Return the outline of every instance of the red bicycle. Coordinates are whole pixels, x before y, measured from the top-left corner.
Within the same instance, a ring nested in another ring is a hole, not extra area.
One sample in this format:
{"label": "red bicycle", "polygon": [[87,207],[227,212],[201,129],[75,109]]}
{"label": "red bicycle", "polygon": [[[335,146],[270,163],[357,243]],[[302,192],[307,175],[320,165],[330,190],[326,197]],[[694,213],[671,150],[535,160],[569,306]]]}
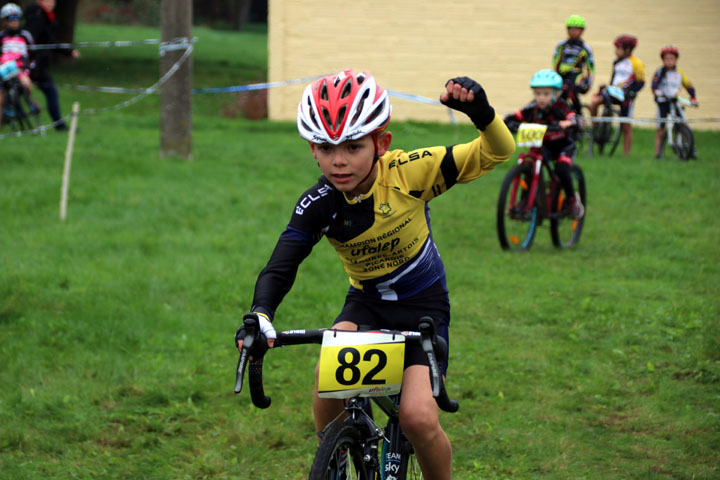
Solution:
{"label": "red bicycle", "polygon": [[567,248],[575,245],[579,242],[587,212],[586,184],[581,168],[575,164],[571,167],[571,175],[575,191],[579,193],[582,202],[586,209],[586,214],[578,219],[574,219],[566,207],[566,196],[559,179],[541,149],[542,141],[548,126],[537,124],[521,124],[518,130],[517,141],[518,146],[531,146],[530,150],[519,155],[518,162],[505,176],[500,191],[497,208],[497,233],[502,248],[506,250],[526,251],[530,249],[536,233],[544,220],[549,220],[552,240],[554,245],[559,248]]}

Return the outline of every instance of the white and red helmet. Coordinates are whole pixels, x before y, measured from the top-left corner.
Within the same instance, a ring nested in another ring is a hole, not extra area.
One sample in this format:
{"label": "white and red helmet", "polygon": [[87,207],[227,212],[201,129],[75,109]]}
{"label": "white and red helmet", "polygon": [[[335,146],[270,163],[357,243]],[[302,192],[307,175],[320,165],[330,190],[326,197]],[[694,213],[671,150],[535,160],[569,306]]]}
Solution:
{"label": "white and red helmet", "polygon": [[358,139],[386,128],[390,120],[391,108],[387,92],[377,84],[373,76],[369,72],[356,73],[351,68],[337,74],[327,76],[315,81],[306,87],[298,108],[297,124],[300,135],[306,140],[312,143],[329,143],[336,145],[348,140]]}

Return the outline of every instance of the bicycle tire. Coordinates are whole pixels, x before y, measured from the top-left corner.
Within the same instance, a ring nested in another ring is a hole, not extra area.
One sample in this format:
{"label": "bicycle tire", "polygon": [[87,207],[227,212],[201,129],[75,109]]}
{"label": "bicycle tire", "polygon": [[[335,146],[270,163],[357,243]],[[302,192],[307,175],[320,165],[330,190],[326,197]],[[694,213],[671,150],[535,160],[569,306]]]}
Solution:
{"label": "bicycle tire", "polygon": [[620,139],[622,130],[624,124],[620,123],[619,123],[615,125],[615,129],[613,133],[614,136],[612,140],[612,146],[608,156],[613,156],[619,144]]}
{"label": "bicycle tire", "polygon": [[673,143],[672,148],[674,153],[682,160],[687,160],[691,158],[694,146],[694,137],[690,128],[686,124],[678,123],[673,125],[672,132]]}
{"label": "bicycle tire", "polygon": [[7,100],[8,108],[4,115],[8,117],[8,121],[12,131],[20,131],[31,130],[39,126],[39,120],[38,109],[33,103],[28,93],[22,90],[22,88],[18,83],[11,86],[7,91]]}
{"label": "bicycle tire", "polygon": [[375,472],[370,471],[368,466],[363,460],[364,453],[362,444],[362,440],[370,435],[363,435],[356,426],[345,422],[335,422],[326,431],[323,439],[318,448],[310,471],[309,480],[333,480],[341,478],[348,480],[375,480]]}
{"label": "bicycle tire", "polygon": [[543,188],[541,176],[539,180],[538,189],[534,204],[531,209],[524,208],[523,201],[530,197],[530,187],[532,183],[533,173],[532,165],[527,164],[519,164],[512,167],[503,180],[499,195],[496,216],[496,222],[498,237],[501,247],[505,250],[524,251],[530,249],[541,219],[540,198],[540,192]]}
{"label": "bicycle tire", "polygon": [[553,193],[552,204],[552,212],[550,216],[551,223],[550,227],[553,244],[558,248],[567,248],[575,246],[579,243],[585,220],[587,216],[587,194],[585,181],[583,173],[579,166],[573,165],[571,168],[571,176],[575,191],[579,193],[582,203],[585,208],[585,214],[579,219],[574,219],[570,216],[568,211],[564,209],[565,197],[563,189],[559,184]]}
{"label": "bicycle tire", "polygon": [[39,116],[40,110],[27,91],[23,90],[20,96],[20,104],[23,111],[27,129],[34,129],[40,127],[40,120]]}
{"label": "bicycle tire", "polygon": [[613,139],[616,132],[616,130],[620,128],[611,121],[607,121],[604,119],[610,119],[613,115],[612,107],[604,106],[602,114],[603,121],[593,123],[592,130],[589,139],[588,155],[593,157],[594,153],[601,154],[605,151],[605,146]]}

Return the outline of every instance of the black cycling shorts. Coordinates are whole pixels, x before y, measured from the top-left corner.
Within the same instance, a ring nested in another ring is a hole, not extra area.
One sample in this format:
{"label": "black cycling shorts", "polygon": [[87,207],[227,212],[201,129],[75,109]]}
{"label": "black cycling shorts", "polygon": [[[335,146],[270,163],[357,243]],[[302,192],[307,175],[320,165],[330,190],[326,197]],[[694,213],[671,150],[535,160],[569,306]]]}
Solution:
{"label": "black cycling shorts", "polygon": [[[402,331],[417,331],[418,320],[425,315],[434,319],[435,333],[446,340],[449,349],[449,341],[448,330],[450,318],[450,306],[448,294],[442,282],[438,281],[423,292],[409,298],[395,301],[373,298],[360,291],[352,289],[346,297],[345,305],[333,324],[344,321],[348,321],[357,325],[363,330],[371,330],[386,329]],[[405,350],[405,361],[404,368],[414,365],[423,365],[428,366],[427,358],[420,345],[408,345]],[[447,371],[448,359],[446,355],[441,361],[443,374]]]}
{"label": "black cycling shorts", "polygon": [[657,118],[658,120],[657,125],[657,129],[661,129],[665,128],[665,122],[660,121],[660,119],[666,119],[670,111],[670,102],[657,102]]}

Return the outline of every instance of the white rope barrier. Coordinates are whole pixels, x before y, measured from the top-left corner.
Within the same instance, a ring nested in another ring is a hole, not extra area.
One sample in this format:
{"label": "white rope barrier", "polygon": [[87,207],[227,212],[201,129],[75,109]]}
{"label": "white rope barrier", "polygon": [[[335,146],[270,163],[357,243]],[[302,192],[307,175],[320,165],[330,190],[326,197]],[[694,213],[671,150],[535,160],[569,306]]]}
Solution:
{"label": "white rope barrier", "polygon": [[[159,45],[159,55],[164,56],[168,51],[184,50],[183,54],[169,70],[154,84],[147,88],[131,88],[73,85],[62,85],[61,88],[73,89],[81,91],[94,91],[119,94],[137,94],[136,96],[112,106],[100,108],[89,108],[81,110],[79,114],[88,115],[120,110],[134,104],[149,95],[158,93],[159,88],[177,71],[192,53],[197,38],[178,37],[170,41],[163,42],[157,39],[126,41],[109,41],[64,43],[45,45],[31,45],[28,49],[35,50],[67,49],[91,47],[127,47],[139,45]],[[193,94],[242,92],[280,87],[298,83],[307,83],[324,75],[315,76],[277,82],[271,82],[225,87],[192,89]],[[581,117],[587,123],[627,123],[635,125],[642,125],[664,123],[677,120],[650,118],[612,117],[597,116],[593,117]],[[37,134],[44,134],[47,130],[55,127],[67,121],[72,115],[67,115],[61,119],[50,124],[40,126],[32,130],[13,132],[6,134],[0,135],[0,139],[14,137]],[[390,96],[410,101],[433,105],[442,106],[439,101],[416,95],[388,90]],[[720,122],[720,117],[708,117],[706,118],[690,118],[685,120],[686,123],[713,123]],[[447,108],[450,120],[453,125],[457,123],[454,117],[452,110]]]}
{"label": "white rope barrier", "polygon": [[[639,125],[650,124],[665,123],[669,122],[678,123],[681,121],[677,119],[671,120],[664,118],[660,119],[656,118],[643,118],[621,117],[614,117],[597,116],[595,117],[581,117],[583,120],[600,123],[627,123]],[[682,121],[682,123],[711,123],[720,122],[720,117],[706,117],[704,118],[688,118]]]}
{"label": "white rope barrier", "polygon": [[[185,52],[157,82],[151,86],[143,90],[136,96],[128,100],[112,106],[101,108],[90,108],[81,110],[77,113],[86,115],[97,114],[119,110],[127,107],[137,102],[148,95],[155,93],[182,65],[193,52],[194,44],[197,38],[193,38],[188,43],[186,38],[186,43]],[[17,137],[29,135],[40,134],[44,135],[46,131],[66,122],[72,115],[72,113],[50,124],[42,125],[31,130],[13,132],[6,134],[0,135],[0,139],[12,137]],[[170,42],[165,43],[169,45],[179,41],[177,39]]]}

